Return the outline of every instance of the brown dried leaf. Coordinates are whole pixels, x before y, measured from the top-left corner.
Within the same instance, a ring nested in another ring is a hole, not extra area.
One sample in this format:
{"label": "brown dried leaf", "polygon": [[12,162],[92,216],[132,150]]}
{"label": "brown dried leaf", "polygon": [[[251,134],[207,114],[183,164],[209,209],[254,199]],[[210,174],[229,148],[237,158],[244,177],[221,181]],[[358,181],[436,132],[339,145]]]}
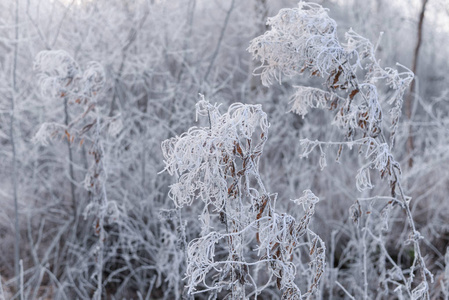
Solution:
{"label": "brown dried leaf", "polygon": [[66,130],[65,129],[65,133],[69,142],[70,142],[71,138],[71,137],[70,133]]}
{"label": "brown dried leaf", "polygon": [[334,78],[333,85],[335,85],[339,80],[340,75],[342,74],[342,71],[340,67],[339,70],[335,76]]}
{"label": "brown dried leaf", "polygon": [[309,255],[312,256],[315,251],[316,247],[316,246],[318,239],[316,236],[312,242],[312,247],[311,247]]}
{"label": "brown dried leaf", "polygon": [[349,96],[350,100],[354,100],[353,99],[358,92],[359,94],[359,90],[357,89],[356,89],[352,91]]}

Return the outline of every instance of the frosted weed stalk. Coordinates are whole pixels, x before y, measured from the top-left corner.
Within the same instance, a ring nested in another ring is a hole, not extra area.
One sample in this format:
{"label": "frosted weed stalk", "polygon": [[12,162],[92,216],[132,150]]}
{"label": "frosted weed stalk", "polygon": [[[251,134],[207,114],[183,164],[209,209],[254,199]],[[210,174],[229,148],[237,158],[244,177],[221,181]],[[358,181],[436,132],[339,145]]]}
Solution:
{"label": "frosted weed stalk", "polygon": [[[316,290],[325,267],[324,253],[325,249],[324,243],[308,226],[318,199],[309,191],[305,192],[304,196],[296,201],[298,205],[304,205],[305,214],[300,221],[287,214],[279,214],[275,209],[276,195],[267,192],[259,172],[259,161],[268,137],[268,120],[260,105],[248,105],[237,103],[231,105],[226,113],[221,114],[218,107],[212,105],[203,98],[197,104],[197,115],[207,117],[209,121],[209,127],[193,127],[181,135],[167,140],[161,144],[166,166],[165,170],[177,178],[177,182],[170,186],[169,196],[177,206],[192,205],[194,200],[199,199],[204,203],[203,211],[199,218],[202,224],[201,236],[189,242],[187,253],[187,294],[192,295],[200,293],[208,293],[212,298],[223,297],[224,290],[230,290],[228,297],[235,299],[255,298],[274,282],[282,292],[283,299],[310,298]],[[310,280],[304,294],[301,296],[296,267],[304,264],[300,249],[305,247],[311,261],[304,268]],[[263,274],[265,269],[269,269],[269,275]]]}
{"label": "frosted weed stalk", "polygon": [[75,105],[81,107],[83,111],[68,124],[52,123],[43,123],[33,140],[47,145],[50,138],[60,137],[70,144],[77,142],[81,146],[86,142],[91,145],[88,153],[92,155],[93,161],[85,178],[84,185],[86,189],[92,197],[84,212],[85,216],[90,215],[95,215],[94,231],[99,238],[95,249],[95,261],[96,269],[91,278],[96,277],[97,287],[94,295],[94,299],[100,299],[102,295],[103,252],[106,235],[104,228],[106,220],[113,221],[118,211],[117,204],[108,200],[106,189],[106,167],[104,163],[104,157],[105,153],[103,136],[106,129],[111,135],[116,134],[120,129],[120,121],[115,118],[105,118],[99,110],[98,97],[105,83],[105,76],[103,68],[98,62],[88,62],[83,73],[76,61],[64,51],[42,51],[36,56],[34,68],[38,74],[39,82],[43,96],[53,99],[60,99],[66,101],[70,105]]}
{"label": "frosted weed stalk", "polygon": [[[411,232],[407,243],[412,243],[415,255],[411,267],[407,270],[402,270],[389,255],[383,243],[381,229],[378,234],[366,226],[362,230],[368,232],[370,237],[376,241],[392,268],[382,275],[383,284],[393,286],[399,297],[403,297],[403,293],[412,299],[429,298],[429,279],[433,282],[433,276],[428,270],[421,252],[419,241],[423,238],[416,229],[410,209],[410,197],[405,195],[400,181],[401,169],[392,152],[397,128],[401,113],[404,93],[415,76],[410,70],[398,64],[405,71],[401,72],[393,68],[382,68],[375,56],[375,46],[351,29],[346,34],[346,44],[342,44],[338,41],[335,21],[329,17],[326,10],[317,4],[300,2],[296,9],[282,9],[276,17],[269,18],[267,23],[272,29],[251,41],[249,49],[255,59],[260,60],[262,64],[255,70],[261,77],[264,85],[270,85],[275,81],[282,82],[282,76],[290,77],[304,73],[323,79],[323,89],[308,87],[296,87],[296,92],[291,99],[291,111],[304,117],[310,108],[328,109],[334,113],[333,125],[342,129],[345,133],[345,141],[324,142],[305,139],[301,140],[305,157],[317,147],[321,152],[320,164],[323,169],[326,164],[326,154],[323,150],[324,146],[338,146],[337,161],[344,147],[358,146],[366,161],[355,176],[358,191],[365,191],[372,188],[370,176],[373,169],[378,171],[381,177],[389,181],[391,196],[381,214],[386,216],[396,203],[405,211]],[[361,212],[357,202],[351,209],[353,219],[358,223]],[[385,125],[383,111],[384,106],[389,107],[391,126]],[[381,86],[389,88],[391,93],[385,99],[379,96],[378,90]],[[368,298],[366,271],[365,267],[365,283],[363,297]],[[415,279],[416,273],[420,275],[418,283]],[[368,239],[365,233],[362,238]]]}

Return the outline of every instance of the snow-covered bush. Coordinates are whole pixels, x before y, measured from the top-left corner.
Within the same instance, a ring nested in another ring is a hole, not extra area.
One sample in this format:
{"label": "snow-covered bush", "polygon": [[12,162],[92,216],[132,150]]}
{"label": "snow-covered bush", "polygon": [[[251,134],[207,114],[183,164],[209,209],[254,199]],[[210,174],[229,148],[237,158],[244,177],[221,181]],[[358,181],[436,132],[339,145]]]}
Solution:
{"label": "snow-covered bush", "polygon": [[[300,247],[307,247],[311,260],[306,268],[313,279],[306,290],[302,291],[304,297],[311,297],[314,293],[325,268],[325,242],[308,227],[318,199],[312,192],[308,191],[295,202],[304,206],[304,215],[301,220],[296,220],[290,214],[276,212],[275,205],[277,196],[267,191],[259,172],[259,164],[268,135],[269,125],[266,114],[259,105],[232,104],[226,113],[221,114],[218,107],[203,99],[197,103],[197,115],[208,117],[210,127],[194,127],[179,136],[163,141],[162,146],[166,166],[165,170],[178,181],[170,186],[169,196],[177,206],[191,205],[194,200],[204,201],[204,208],[199,218],[202,225],[201,236],[189,242],[187,250],[187,265],[188,295],[207,293],[216,297],[224,290],[230,290],[231,299],[245,299],[252,296],[256,297],[275,280],[279,289],[283,291],[283,299],[301,299],[301,290],[298,286],[297,266],[303,264]],[[268,269],[268,279],[261,275]]]}
{"label": "snow-covered bush", "polygon": [[[390,189],[390,196],[375,196],[369,198],[368,202],[381,201],[385,205],[380,213],[388,221],[390,212],[396,204],[404,211],[410,232],[409,238],[403,242],[413,244],[414,257],[411,266],[404,270],[391,258],[382,241],[383,236],[388,233],[388,229],[373,226],[369,217],[364,218],[365,222],[362,227],[364,248],[368,241],[381,249],[383,259],[388,260],[391,265],[377,270],[380,279],[378,284],[388,289],[389,285],[394,284],[394,292],[414,299],[429,298],[429,280],[433,282],[433,277],[427,268],[425,260],[421,252],[420,242],[423,238],[416,228],[410,208],[410,197],[406,196],[401,181],[401,167],[392,152],[401,113],[404,93],[413,79],[413,72],[398,64],[402,72],[392,68],[382,68],[375,56],[375,46],[351,29],[345,34],[346,44],[341,44],[337,38],[337,23],[328,16],[326,9],[317,4],[300,2],[295,9],[282,9],[276,17],[269,18],[268,23],[272,28],[264,34],[252,40],[249,50],[255,59],[261,60],[261,65],[256,69],[262,78],[263,85],[270,85],[275,81],[281,82],[283,76],[291,77],[305,72],[321,79],[323,88],[303,87],[296,87],[296,92],[291,99],[291,111],[304,117],[311,108],[331,110],[334,114],[332,125],[339,127],[345,133],[343,141],[314,141],[307,139],[300,140],[304,148],[304,158],[316,148],[320,148],[321,154],[320,165],[322,169],[326,166],[326,154],[322,148],[329,146],[337,146],[337,161],[346,145],[350,150],[356,145],[365,160],[355,176],[357,189],[361,192],[374,188],[371,182],[371,170],[377,170],[381,178],[387,178]],[[368,272],[366,260],[377,258],[366,253],[365,248],[363,273],[364,279],[363,298],[371,297],[368,287]],[[351,217],[357,224],[362,216],[359,201],[350,208]],[[391,125],[385,124],[383,111],[386,107],[389,111]],[[387,86],[390,90],[388,96],[380,96],[379,87]]]}

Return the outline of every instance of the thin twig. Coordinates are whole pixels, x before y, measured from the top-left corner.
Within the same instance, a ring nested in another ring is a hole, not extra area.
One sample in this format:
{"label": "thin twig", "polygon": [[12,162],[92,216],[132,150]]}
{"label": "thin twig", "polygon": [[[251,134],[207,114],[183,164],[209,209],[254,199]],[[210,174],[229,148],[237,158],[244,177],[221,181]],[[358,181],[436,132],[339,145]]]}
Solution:
{"label": "thin twig", "polygon": [[229,22],[229,19],[232,12],[234,8],[235,0],[232,0],[231,5],[227,13],[220,35],[216,48],[213,54],[209,65],[204,77],[204,82],[207,82],[208,77],[211,70],[214,64],[219,52],[224,35],[226,29]]}
{"label": "thin twig", "polygon": [[337,281],[335,281],[336,285],[340,287],[351,300],[355,300],[355,299],[342,285]]}

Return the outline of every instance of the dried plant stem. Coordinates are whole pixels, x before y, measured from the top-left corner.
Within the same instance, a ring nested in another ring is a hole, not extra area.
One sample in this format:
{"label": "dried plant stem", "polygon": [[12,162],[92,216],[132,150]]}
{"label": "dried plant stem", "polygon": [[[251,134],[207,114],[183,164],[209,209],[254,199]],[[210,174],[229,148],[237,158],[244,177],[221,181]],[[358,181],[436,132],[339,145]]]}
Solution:
{"label": "dried plant stem", "polygon": [[[412,67],[411,69],[414,74],[418,73],[417,72],[419,53],[422,44],[422,40],[424,19],[426,7],[428,0],[422,0],[421,12],[420,13],[418,25],[417,39],[413,57]],[[412,103],[415,96],[416,90],[416,80],[413,80],[410,86],[410,89],[407,95],[405,102],[406,107],[405,108],[407,118],[409,122],[411,122],[412,116]],[[408,128],[409,132],[408,133],[407,144],[406,146],[408,158],[408,163],[409,167],[413,167],[413,159],[414,141],[412,133],[412,125],[409,125]]]}
{"label": "dried plant stem", "polygon": [[229,20],[235,5],[235,0],[231,0],[231,5],[228,11],[227,12],[221,32],[218,40],[217,45],[213,54],[210,62],[204,77],[203,81],[206,82],[214,64],[220,50],[221,44],[223,40],[225,32],[229,22]]}
{"label": "dried plant stem", "polygon": [[355,300],[356,300],[344,287],[342,284],[339,283],[341,282],[335,281],[336,285],[342,289],[345,294],[350,298],[348,299]]}
{"label": "dried plant stem", "polygon": [[[75,179],[73,165],[74,165],[73,154],[70,141],[67,139],[66,143],[67,145],[67,149],[69,157],[69,172],[70,190],[73,209],[74,222],[76,222],[78,216],[77,215],[78,211],[77,206],[77,200],[75,194],[75,188],[76,190],[75,184],[76,180]],[[64,122],[67,127],[70,123],[68,109],[68,101],[67,97],[65,97],[64,102]]]}
{"label": "dried plant stem", "polygon": [[[11,178],[13,186],[14,213],[15,217],[14,227],[15,231],[14,252],[14,257],[15,275],[17,279],[17,290],[19,290],[23,284],[20,276],[20,229],[18,195],[17,153],[16,146],[14,129],[15,125],[15,105],[17,93],[17,64],[19,45],[19,0],[16,0],[15,32],[14,53],[12,84],[12,90],[10,120],[10,141],[12,149],[12,171]],[[23,299],[22,294],[20,299]]]}

